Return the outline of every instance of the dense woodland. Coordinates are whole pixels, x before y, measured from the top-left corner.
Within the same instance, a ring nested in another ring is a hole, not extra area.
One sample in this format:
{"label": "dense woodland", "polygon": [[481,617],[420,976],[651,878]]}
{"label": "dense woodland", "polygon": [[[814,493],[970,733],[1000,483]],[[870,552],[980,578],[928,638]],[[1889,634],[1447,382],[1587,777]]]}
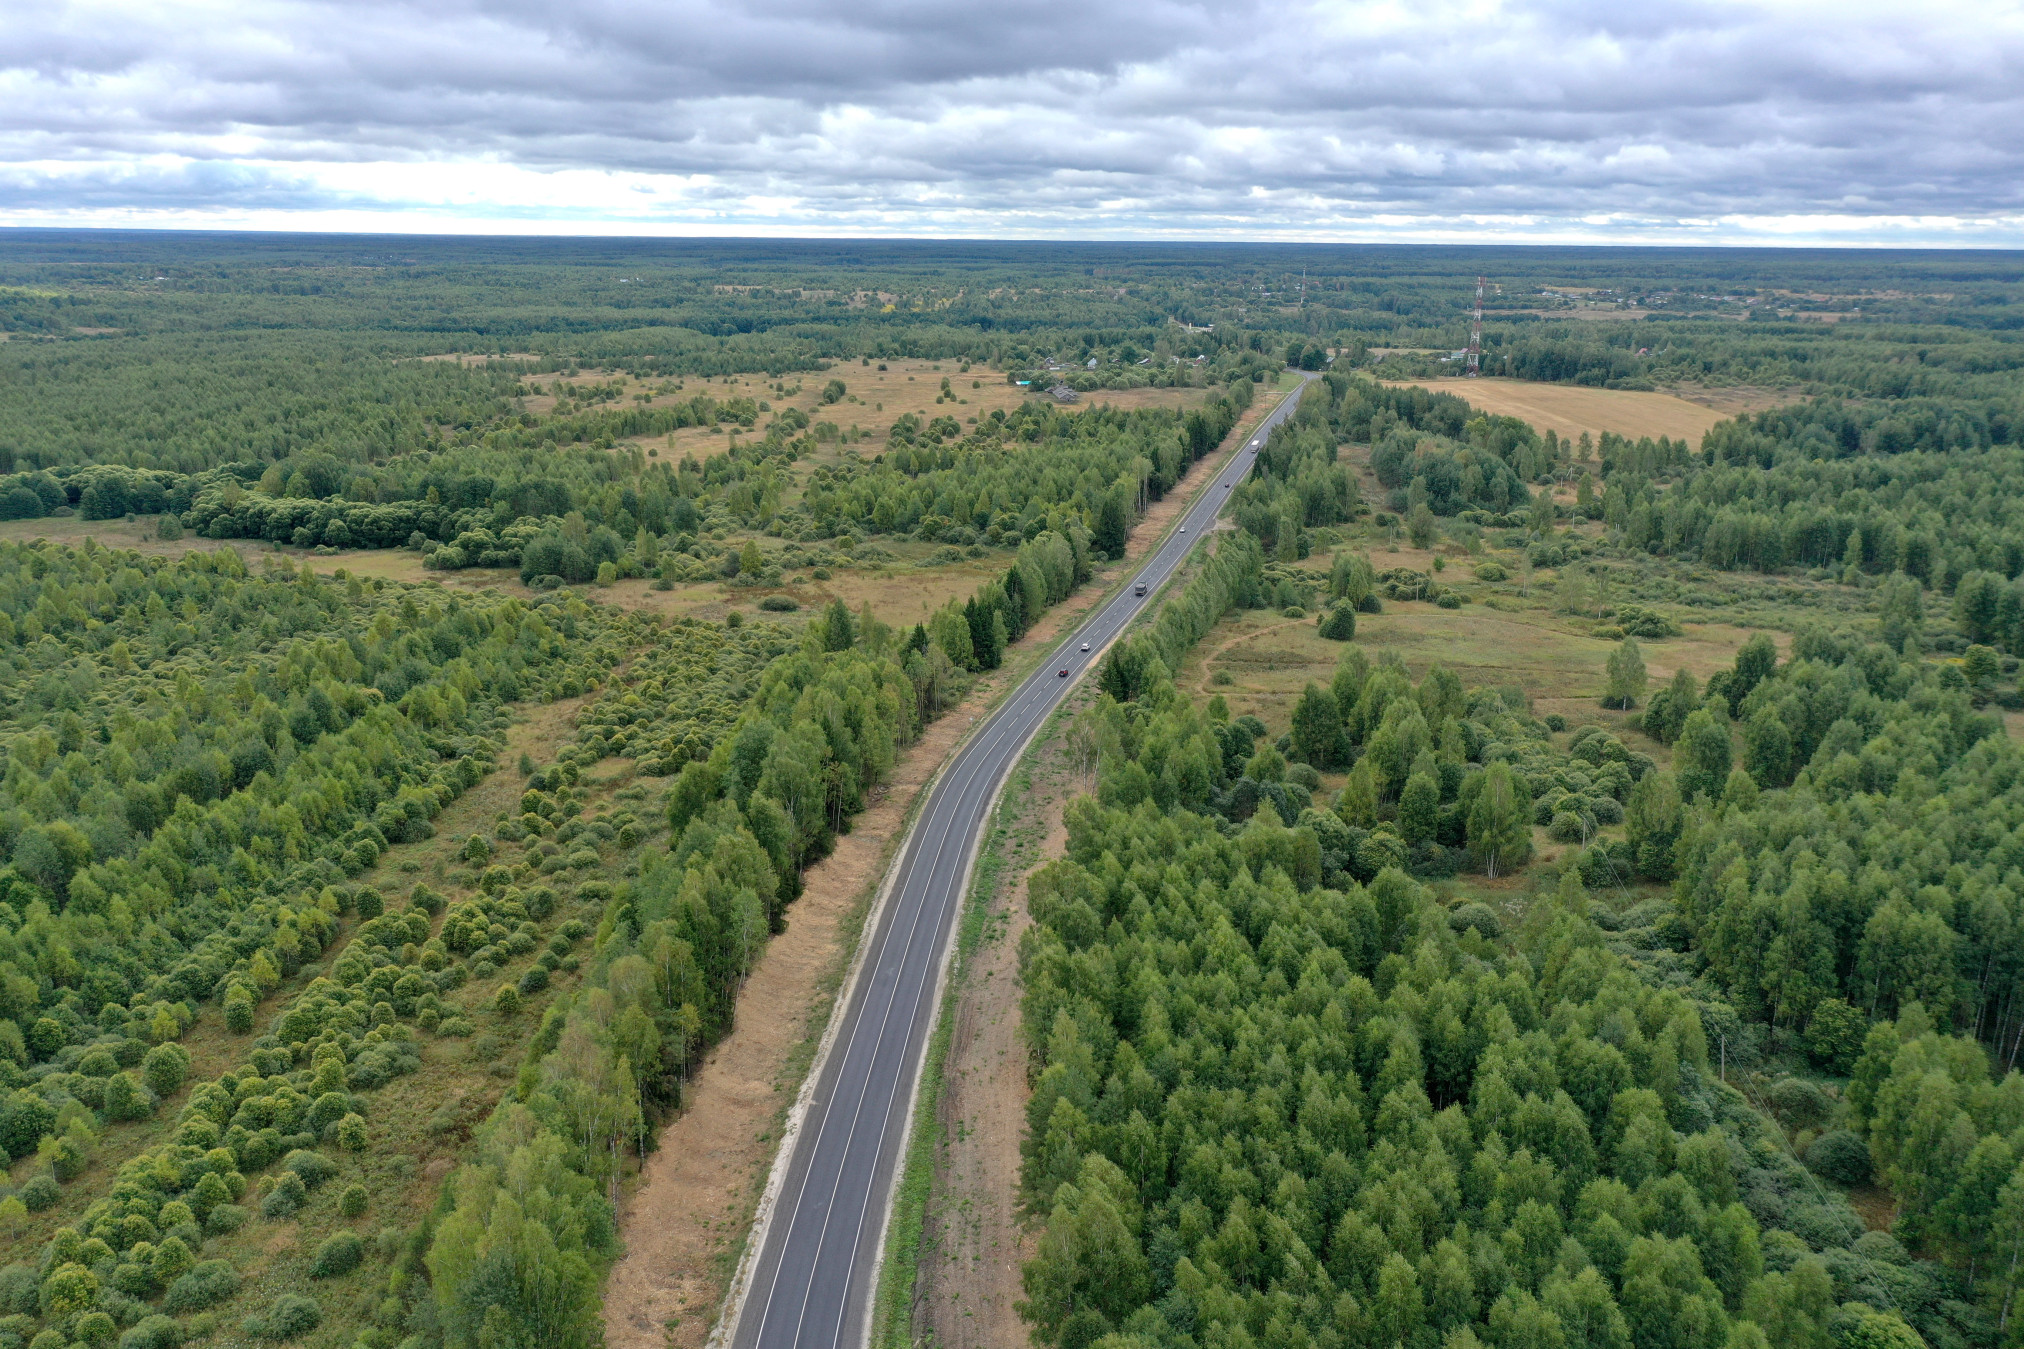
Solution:
{"label": "dense woodland", "polygon": [[[1470,693],[1437,666],[1418,683],[1348,647],[1332,690],[1310,688],[1295,719],[1293,766],[1221,705],[1193,706],[1175,690],[1149,636],[1087,716],[1101,786],[1068,809],[1068,854],[1031,877],[1024,1024],[1035,1060],[1024,1172],[1028,1200],[1049,1219],[1025,1276],[1025,1314],[1048,1345],[1342,1344],[1649,1345],[2011,1343],[2024,1228],[2024,1077],[2008,1068],[2016,977],[2015,902],[1955,865],[1944,888],[1880,870],[1892,856],[1948,866],[1924,844],[1965,795],[1922,813],[1861,765],[1918,771],[1981,758],[1978,776],[2015,777],[1962,696],[1887,660],[1899,711],[1861,687],[1884,729],[1866,744],[1850,722],[1814,761],[1833,806],[1774,780],[1765,727],[1797,686],[1862,669],[1862,653],[1817,649],[1744,690],[1756,653],[1686,717],[1679,768],[1665,771],[1603,732],[1557,749],[1520,694]],[[1403,868],[1428,874],[1445,841],[1489,874],[1525,861],[1531,819],[1625,816],[1634,848],[1589,848],[1512,935],[1485,905],[1444,906]],[[1729,1087],[1720,1074],[1747,1041],[1738,1019],[1785,1023],[1824,1072],[1848,1079],[1842,1105],[1799,1076],[1782,1079],[1768,1104]],[[1236,543],[1182,598],[1206,614],[1256,580],[1257,552]],[[1624,907],[1592,901],[1582,876],[1620,894],[1638,862],[1683,871],[1677,899]],[[1894,1235],[1869,1232],[1839,1191],[1877,1178],[1899,1199]],[[1746,709],[1755,759],[1747,770],[1707,745],[1728,695]],[[1313,764],[1356,762],[1332,809],[1312,805]],[[1952,1035],[1920,999],[1976,1020]]]}

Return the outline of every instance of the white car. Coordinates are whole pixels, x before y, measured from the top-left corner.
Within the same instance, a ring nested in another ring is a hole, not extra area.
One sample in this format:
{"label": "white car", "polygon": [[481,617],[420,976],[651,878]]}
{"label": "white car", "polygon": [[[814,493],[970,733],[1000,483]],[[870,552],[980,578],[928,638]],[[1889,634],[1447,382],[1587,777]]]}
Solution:
{"label": "white car", "polygon": [[1081,651],[1085,653],[1091,649],[1088,642],[1081,643]]}

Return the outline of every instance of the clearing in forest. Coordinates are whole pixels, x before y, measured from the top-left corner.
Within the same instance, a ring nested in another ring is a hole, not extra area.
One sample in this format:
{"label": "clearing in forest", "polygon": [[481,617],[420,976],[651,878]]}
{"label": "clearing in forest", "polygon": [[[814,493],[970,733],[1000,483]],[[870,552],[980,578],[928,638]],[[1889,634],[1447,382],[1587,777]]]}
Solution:
{"label": "clearing in forest", "polygon": [[1541,432],[1552,430],[1564,437],[1611,432],[1634,439],[1652,437],[1683,438],[1696,447],[1702,435],[1716,423],[1757,408],[1776,406],[1793,398],[1766,390],[1723,390],[1707,404],[1671,393],[1603,389],[1492,377],[1473,380],[1428,380],[1394,381],[1461,396],[1484,413],[1520,417]]}

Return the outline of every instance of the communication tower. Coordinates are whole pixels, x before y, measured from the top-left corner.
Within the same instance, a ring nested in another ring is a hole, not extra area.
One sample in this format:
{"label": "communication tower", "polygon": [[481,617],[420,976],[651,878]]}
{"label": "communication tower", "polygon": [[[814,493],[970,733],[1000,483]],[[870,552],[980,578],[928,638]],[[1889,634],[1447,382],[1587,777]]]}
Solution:
{"label": "communication tower", "polygon": [[1483,303],[1487,281],[1485,277],[1479,276],[1476,280],[1475,297],[1469,341],[1466,351],[1466,366],[1465,377],[1476,377],[1480,374],[1481,335],[1483,312]]}

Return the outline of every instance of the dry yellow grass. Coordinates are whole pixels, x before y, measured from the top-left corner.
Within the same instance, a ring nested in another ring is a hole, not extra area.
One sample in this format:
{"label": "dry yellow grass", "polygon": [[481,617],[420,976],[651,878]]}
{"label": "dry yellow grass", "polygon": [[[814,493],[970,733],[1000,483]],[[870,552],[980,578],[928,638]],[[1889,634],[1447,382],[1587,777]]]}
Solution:
{"label": "dry yellow grass", "polygon": [[1711,426],[1741,412],[1791,401],[1791,397],[1763,390],[1717,390],[1704,395],[1709,401],[1692,401],[1677,394],[1603,389],[1496,378],[1396,381],[1462,397],[1485,413],[1520,417],[1542,432],[1550,429],[1563,436],[1598,435],[1606,430],[1635,439],[1648,436],[1685,439],[1694,446]]}

